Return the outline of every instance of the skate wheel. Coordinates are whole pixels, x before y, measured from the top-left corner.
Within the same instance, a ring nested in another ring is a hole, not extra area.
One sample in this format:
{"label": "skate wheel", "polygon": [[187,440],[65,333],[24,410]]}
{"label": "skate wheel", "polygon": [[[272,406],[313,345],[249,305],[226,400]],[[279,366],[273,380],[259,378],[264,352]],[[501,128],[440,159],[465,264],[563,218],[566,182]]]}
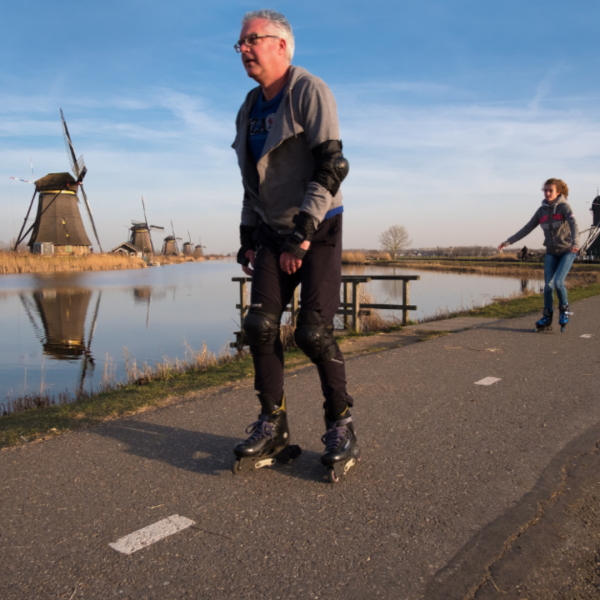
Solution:
{"label": "skate wheel", "polygon": [[236,460],[232,468],[232,473],[234,474],[238,474],[243,471],[242,470],[241,462],[240,460]]}
{"label": "skate wheel", "polygon": [[333,468],[329,468],[327,472],[327,476],[328,482],[333,484],[339,482],[339,478],[337,477]]}

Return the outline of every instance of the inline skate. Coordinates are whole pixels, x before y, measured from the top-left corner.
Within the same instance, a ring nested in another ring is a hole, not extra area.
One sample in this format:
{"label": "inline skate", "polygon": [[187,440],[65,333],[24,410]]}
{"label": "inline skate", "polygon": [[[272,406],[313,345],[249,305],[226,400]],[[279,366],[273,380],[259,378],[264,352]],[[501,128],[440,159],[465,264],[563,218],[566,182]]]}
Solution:
{"label": "inline skate", "polygon": [[290,437],[285,406],[285,395],[282,399],[281,405],[277,405],[271,397],[263,394],[258,394],[262,410],[257,420],[246,429],[246,433],[250,434],[249,438],[233,447],[236,458],[232,470],[234,474],[246,471],[274,465],[278,463],[288,463],[302,454],[299,446],[290,444]]}
{"label": "inline skate", "polygon": [[559,308],[560,313],[559,318],[559,324],[561,328],[561,332],[564,332],[565,328],[569,321],[569,317],[574,313],[569,312],[569,305],[567,304],[565,305],[560,305]]}
{"label": "inline skate", "polygon": [[325,445],[325,451],[321,457],[322,464],[327,467],[327,478],[330,483],[337,483],[341,477],[347,474],[351,467],[355,466],[360,459],[360,450],[354,430],[353,419],[347,406],[343,413],[329,420],[326,413],[326,433],[322,436],[322,441]]}
{"label": "inline skate", "polygon": [[553,309],[544,309],[543,316],[540,320],[536,322],[534,332],[552,331]]}

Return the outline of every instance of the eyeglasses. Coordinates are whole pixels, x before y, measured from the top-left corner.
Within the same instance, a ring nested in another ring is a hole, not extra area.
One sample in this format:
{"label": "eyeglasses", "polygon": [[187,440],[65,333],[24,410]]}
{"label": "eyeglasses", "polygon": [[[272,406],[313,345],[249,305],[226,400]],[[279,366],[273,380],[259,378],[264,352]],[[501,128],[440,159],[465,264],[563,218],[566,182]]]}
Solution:
{"label": "eyeglasses", "polygon": [[234,45],[234,49],[235,49],[237,53],[241,53],[241,47],[243,44],[250,47],[256,45],[259,39],[266,38],[278,38],[279,36],[263,34],[251,34],[245,38],[241,39]]}

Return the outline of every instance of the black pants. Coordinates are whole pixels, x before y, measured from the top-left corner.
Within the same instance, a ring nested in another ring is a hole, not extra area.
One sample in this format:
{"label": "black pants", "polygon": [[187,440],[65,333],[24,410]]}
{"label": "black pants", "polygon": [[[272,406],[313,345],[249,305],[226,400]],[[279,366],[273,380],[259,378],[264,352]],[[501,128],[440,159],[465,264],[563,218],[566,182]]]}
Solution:
{"label": "black pants", "polygon": [[[318,311],[327,323],[332,323],[340,302],[342,236],[342,214],[323,222],[316,231],[309,250],[303,260],[301,268],[292,275],[287,274],[280,268],[280,256],[285,237],[278,234],[264,223],[257,229],[257,248],[251,294],[251,304],[272,304],[283,310],[290,301],[297,286],[301,284],[300,301],[302,310]],[[274,354],[253,354],[255,370],[255,389],[260,393],[270,395],[277,403],[283,396],[284,354],[279,336],[276,341]],[[339,348],[333,359],[317,366],[325,401],[324,405],[344,402],[351,406],[354,402],[346,390],[345,363]]]}

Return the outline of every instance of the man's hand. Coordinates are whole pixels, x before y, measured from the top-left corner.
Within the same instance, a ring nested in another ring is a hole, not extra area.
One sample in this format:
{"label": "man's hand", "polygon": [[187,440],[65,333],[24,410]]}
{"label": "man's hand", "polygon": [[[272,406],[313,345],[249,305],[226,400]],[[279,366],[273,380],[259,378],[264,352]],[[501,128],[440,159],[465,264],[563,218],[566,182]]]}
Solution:
{"label": "man's hand", "polygon": [[503,250],[506,246],[504,242],[502,243],[498,246],[498,251],[502,252]]}
{"label": "man's hand", "polygon": [[253,250],[247,250],[245,254],[246,258],[250,261],[250,266],[242,266],[242,269],[245,274],[251,277],[252,277],[254,272],[252,266],[253,268],[256,254],[257,253]]}
{"label": "man's hand", "polygon": [[[290,252],[285,251],[280,254],[280,265],[282,270],[286,273],[291,275],[296,272],[300,268],[302,264],[302,260],[298,258]],[[308,250],[310,246],[310,241],[305,241],[299,246],[304,250]]]}
{"label": "man's hand", "polygon": [[580,249],[577,247],[572,247],[571,250],[572,253],[576,254],[578,253]]}

